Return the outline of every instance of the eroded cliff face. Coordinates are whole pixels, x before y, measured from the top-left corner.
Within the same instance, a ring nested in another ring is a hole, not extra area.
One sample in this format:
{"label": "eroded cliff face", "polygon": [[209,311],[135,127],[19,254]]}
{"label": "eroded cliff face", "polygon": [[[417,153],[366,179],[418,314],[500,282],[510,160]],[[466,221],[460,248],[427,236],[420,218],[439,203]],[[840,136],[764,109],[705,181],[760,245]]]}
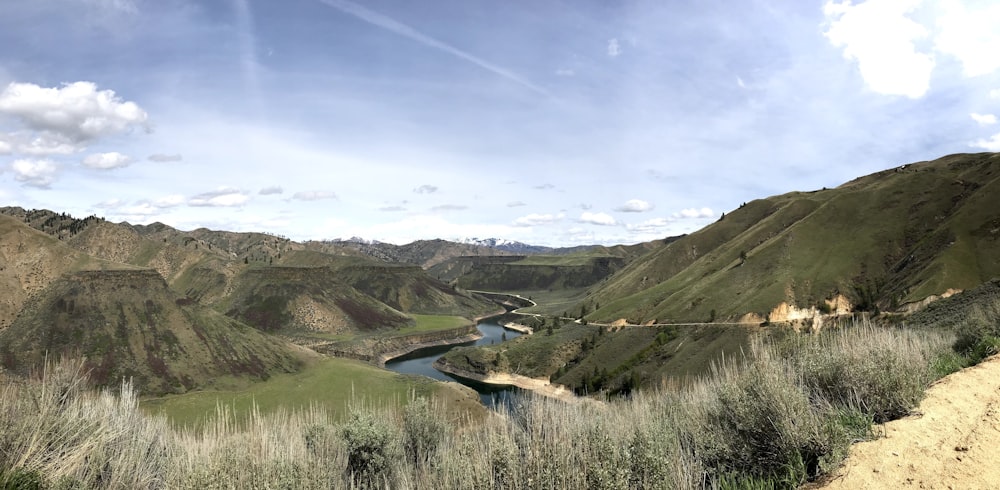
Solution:
{"label": "eroded cliff face", "polygon": [[904,304],[906,305],[901,306],[900,311],[907,314],[913,313],[924,308],[933,302],[938,300],[947,298],[962,292],[962,290],[950,288],[939,295],[932,295],[920,301]]}

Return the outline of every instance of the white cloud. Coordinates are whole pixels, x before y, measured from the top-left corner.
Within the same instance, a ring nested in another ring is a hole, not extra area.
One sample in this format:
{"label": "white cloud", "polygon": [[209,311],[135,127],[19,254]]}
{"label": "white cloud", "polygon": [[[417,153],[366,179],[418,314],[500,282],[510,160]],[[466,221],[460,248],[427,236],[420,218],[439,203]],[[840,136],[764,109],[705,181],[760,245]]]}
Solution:
{"label": "white cloud", "polygon": [[316,191],[304,191],[296,192],[292,197],[292,199],[304,201],[312,201],[338,199],[337,194],[331,191],[314,190]]}
{"label": "white cloud", "polygon": [[997,123],[997,117],[992,114],[985,114],[971,113],[970,117],[980,125],[991,125]]}
{"label": "white cloud", "polygon": [[119,208],[125,205],[125,202],[120,199],[115,198],[100,202],[94,205],[95,208],[102,209],[111,210]]}
{"label": "white cloud", "polygon": [[608,40],[607,47],[607,55],[613,58],[618,57],[622,52],[620,44],[617,38],[613,38]]}
{"label": "white cloud", "polygon": [[507,203],[507,207],[518,207],[527,206],[525,205],[527,204],[522,201],[512,201]]}
{"label": "white cloud", "polygon": [[559,215],[549,214],[545,214],[533,213],[528,215],[516,218],[512,223],[513,226],[520,227],[528,227],[548,225],[555,223],[563,219],[564,215],[560,213]]}
{"label": "white cloud", "polygon": [[378,208],[379,211],[384,212],[399,212],[406,211],[406,208],[402,206],[397,205],[394,205],[390,206],[386,206]]}
{"label": "white cloud", "polygon": [[178,154],[153,154],[148,157],[148,160],[159,163],[174,162],[182,161],[182,155]]}
{"label": "white cloud", "polygon": [[10,167],[14,174],[15,180],[28,186],[42,188],[48,188],[56,179],[59,169],[56,163],[50,160],[46,159],[37,160],[33,159],[18,159],[13,162]]}
{"label": "white cloud", "polygon": [[152,202],[152,205],[157,208],[170,208],[179,206],[183,204],[185,200],[184,196],[180,195],[169,195]]}
{"label": "white cloud", "polygon": [[441,205],[435,206],[430,210],[435,212],[442,211],[456,211],[468,209],[468,206],[463,205],[449,204],[445,204]]}
{"label": "white cloud", "polygon": [[938,51],[951,55],[958,59],[963,64],[963,72],[968,78],[992,73],[1000,68],[1000,11],[1000,5],[995,2],[984,2],[968,5],[960,1],[945,1],[940,3],[944,11],[937,21],[941,33],[936,38],[935,47]]}
{"label": "white cloud", "polygon": [[261,189],[258,193],[260,195],[274,195],[283,193],[283,188],[279,186],[270,186]]}
{"label": "white cloud", "polygon": [[438,191],[438,187],[431,185],[422,185],[413,189],[413,192],[419,194],[430,194],[434,193]]}
{"label": "white cloud", "polygon": [[657,233],[669,226],[673,221],[665,218],[655,218],[639,223],[626,225],[626,227],[629,231],[633,231],[639,233]]}
{"label": "white cloud", "polygon": [[928,30],[907,16],[920,5],[920,0],[870,0],[856,4],[846,0],[841,3],[830,1],[824,7],[824,12],[829,22],[829,29],[824,33],[833,46],[843,47],[843,56],[849,60],[856,60],[862,77],[873,91],[888,95],[900,95],[912,98],[922,97],[928,91],[931,73],[936,63],[931,55],[917,51],[914,41],[928,36]]}
{"label": "white cloud", "polygon": [[1000,99],[1000,89],[993,89],[989,92],[989,96],[994,99]]}
{"label": "white cloud", "polygon": [[579,219],[581,222],[603,226],[612,226],[617,225],[617,221],[612,217],[605,213],[600,213],[583,212]]}
{"label": "white cloud", "polygon": [[188,200],[188,205],[196,207],[236,207],[241,206],[248,202],[250,198],[247,194],[240,190],[231,188],[224,187],[216,190],[197,195]]}
{"label": "white cloud", "polygon": [[11,115],[17,118],[30,129],[40,132],[47,138],[66,143],[82,144],[100,137],[125,131],[137,126],[145,126],[148,114],[134,102],[121,100],[112,90],[98,90],[94,83],[81,81],[64,85],[60,88],[47,88],[29,83],[10,83],[0,94],[0,113]]}
{"label": "white cloud", "polygon": [[13,153],[13,145],[9,142],[3,139],[3,135],[0,135],[0,155],[7,155]]}
{"label": "white cloud", "polygon": [[990,139],[980,139],[970,144],[971,147],[978,148],[993,152],[1000,152],[1000,133],[998,133],[993,135]]}
{"label": "white cloud", "polygon": [[70,155],[79,151],[80,147],[61,139],[57,136],[47,135],[42,135],[31,139],[31,141],[18,145],[16,151],[21,154],[35,156],[60,155]]}
{"label": "white cloud", "polygon": [[647,201],[636,199],[631,199],[614,210],[621,212],[630,212],[637,213],[646,212],[651,210],[655,207]]}
{"label": "white cloud", "polygon": [[98,153],[89,155],[83,159],[82,164],[87,167],[94,169],[107,170],[126,167],[132,162],[132,159],[126,155],[116,152],[109,152],[107,153]]}
{"label": "white cloud", "polygon": [[702,208],[687,208],[671,215],[672,219],[693,219],[710,218],[714,217],[714,212],[710,208],[704,207]]}

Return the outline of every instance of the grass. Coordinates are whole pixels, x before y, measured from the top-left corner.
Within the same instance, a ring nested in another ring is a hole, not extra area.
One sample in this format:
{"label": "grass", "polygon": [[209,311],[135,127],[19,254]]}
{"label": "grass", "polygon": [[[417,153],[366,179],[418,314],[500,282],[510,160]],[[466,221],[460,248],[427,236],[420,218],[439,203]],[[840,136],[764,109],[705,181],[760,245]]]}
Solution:
{"label": "grass", "polygon": [[460,316],[432,315],[428,315],[412,314],[411,317],[415,320],[415,324],[411,326],[403,327],[394,331],[391,336],[402,336],[420,333],[432,332],[442,330],[447,330],[467,326],[472,324],[471,320]]}
{"label": "grass", "polygon": [[[345,409],[337,415],[315,402],[300,410],[249,408],[244,416],[222,407],[204,424],[183,431],[171,427],[166,418],[140,412],[131,386],[98,393],[83,389],[79,366],[56,365],[40,379],[2,381],[0,408],[0,484],[68,488],[617,488],[793,488],[838,465],[852,440],[872,436],[871,424],[902,393],[908,410],[919,398],[919,392],[934,377],[929,367],[934,356],[950,347],[951,336],[932,330],[918,331],[860,324],[822,335],[790,338],[780,343],[753,342],[745,356],[718,365],[713,374],[689,386],[641,392],[605,404],[575,403],[527,397],[514,407],[472,424],[457,424],[435,400],[421,402],[419,395],[401,398],[407,409],[365,401],[337,402]],[[852,386],[826,383],[844,376]],[[335,382],[332,369],[317,382]],[[274,391],[260,400],[280,396]]]}
{"label": "grass", "polygon": [[441,385],[423,377],[401,375],[358,361],[336,358],[322,358],[298,373],[276,375],[267,380],[239,389],[224,391],[209,390],[142,400],[141,407],[148,414],[163,414],[176,426],[199,426],[216,414],[217,405],[225,406],[239,417],[244,417],[254,408],[264,414],[284,410],[303,410],[313,405],[319,406],[337,419],[345,416],[349,400],[364,400],[377,406],[400,406],[414,392],[422,396],[431,396],[443,389]]}
{"label": "grass", "polygon": [[511,263],[512,266],[582,266],[589,265],[595,258],[613,258],[614,256],[606,254],[594,252],[583,252],[565,255],[530,255],[521,260]]}
{"label": "grass", "polygon": [[587,290],[583,288],[576,288],[564,289],[561,288],[552,290],[531,290],[527,291],[507,292],[510,294],[519,294],[525,298],[529,298],[538,304],[533,307],[522,308],[518,311],[525,313],[541,314],[548,316],[552,316],[556,315],[561,316],[565,313],[572,315],[578,312],[569,311],[586,297]]}
{"label": "grass", "polygon": [[912,165],[905,170],[880,172],[830,190],[790,193],[750,202],[710,225],[639,258],[596,287],[587,301],[602,304],[602,309],[587,318],[596,322],[638,315],[644,320],[706,321],[714,310],[720,319],[734,319],[752,311],[763,315],[783,301],[805,309],[839,292],[857,305],[855,285],[878,282],[885,284],[873,297],[882,310],[893,309],[897,304],[918,301],[951,288],[968,289],[1000,274],[999,248],[994,246],[1000,179],[992,170],[1000,156],[991,153],[945,157],[933,162]]}

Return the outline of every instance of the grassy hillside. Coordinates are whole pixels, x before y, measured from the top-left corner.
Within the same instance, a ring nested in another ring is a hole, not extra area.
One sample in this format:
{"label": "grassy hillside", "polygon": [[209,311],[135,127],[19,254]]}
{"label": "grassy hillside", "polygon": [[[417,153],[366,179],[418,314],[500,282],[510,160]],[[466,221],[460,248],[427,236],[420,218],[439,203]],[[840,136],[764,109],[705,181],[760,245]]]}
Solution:
{"label": "grassy hillside", "polygon": [[41,364],[47,356],[83,356],[94,380],[99,385],[115,385],[125,378],[132,378],[142,392],[148,394],[182,392],[216,383],[220,378],[265,379],[278,372],[290,372],[299,369],[302,355],[297,348],[176,295],[153,269],[133,271],[93,271],[68,274],[55,281],[26,305],[12,325],[0,333],[0,358],[6,368],[24,371]]}
{"label": "grassy hillside", "polygon": [[495,291],[549,290],[584,288],[599,282],[624,266],[627,260],[621,257],[588,251],[569,255],[499,256],[467,256],[456,258],[431,268],[428,273],[443,280],[450,280],[462,288]]}
{"label": "grassy hillside", "polygon": [[[8,327],[30,297],[42,291],[55,280],[65,273],[86,270],[135,269],[127,265],[115,263],[91,257],[68,246],[61,240],[30,227],[23,219],[0,214],[0,331]],[[45,220],[39,222],[44,224]]]}
{"label": "grassy hillside", "polygon": [[907,165],[856,179],[837,188],[811,192],[794,192],[747,203],[706,228],[677,240],[639,259],[593,290],[586,303],[602,305],[590,318],[594,320],[628,319],[671,321],[705,321],[710,318],[735,318],[753,311],[763,317],[781,302],[807,309],[841,293],[860,309],[889,309],[953,288],[968,289],[1000,274],[1000,158],[995,154],[952,155],[934,161]]}

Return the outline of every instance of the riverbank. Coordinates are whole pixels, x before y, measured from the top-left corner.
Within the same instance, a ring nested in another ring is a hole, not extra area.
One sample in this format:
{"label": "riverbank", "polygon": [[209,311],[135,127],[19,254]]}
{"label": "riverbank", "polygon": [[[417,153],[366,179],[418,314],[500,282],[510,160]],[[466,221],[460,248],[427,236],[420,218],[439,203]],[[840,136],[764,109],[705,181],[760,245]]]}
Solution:
{"label": "riverbank", "polygon": [[471,342],[481,339],[483,335],[477,331],[472,333],[459,337],[415,343],[400,349],[380,354],[374,360],[379,367],[385,368],[386,363],[396,358],[401,357],[424,348],[460,344]]}
{"label": "riverbank", "polygon": [[547,380],[506,373],[498,373],[482,374],[455,367],[439,359],[432,365],[435,369],[448,374],[468,379],[486,384],[502,386],[513,386],[548,397],[572,403],[585,402],[598,402],[594,399],[576,396],[572,391],[561,385],[554,384]]}
{"label": "riverbank", "polygon": [[510,322],[501,325],[506,329],[518,332],[524,334],[529,335],[533,335],[533,329],[525,325]]}

